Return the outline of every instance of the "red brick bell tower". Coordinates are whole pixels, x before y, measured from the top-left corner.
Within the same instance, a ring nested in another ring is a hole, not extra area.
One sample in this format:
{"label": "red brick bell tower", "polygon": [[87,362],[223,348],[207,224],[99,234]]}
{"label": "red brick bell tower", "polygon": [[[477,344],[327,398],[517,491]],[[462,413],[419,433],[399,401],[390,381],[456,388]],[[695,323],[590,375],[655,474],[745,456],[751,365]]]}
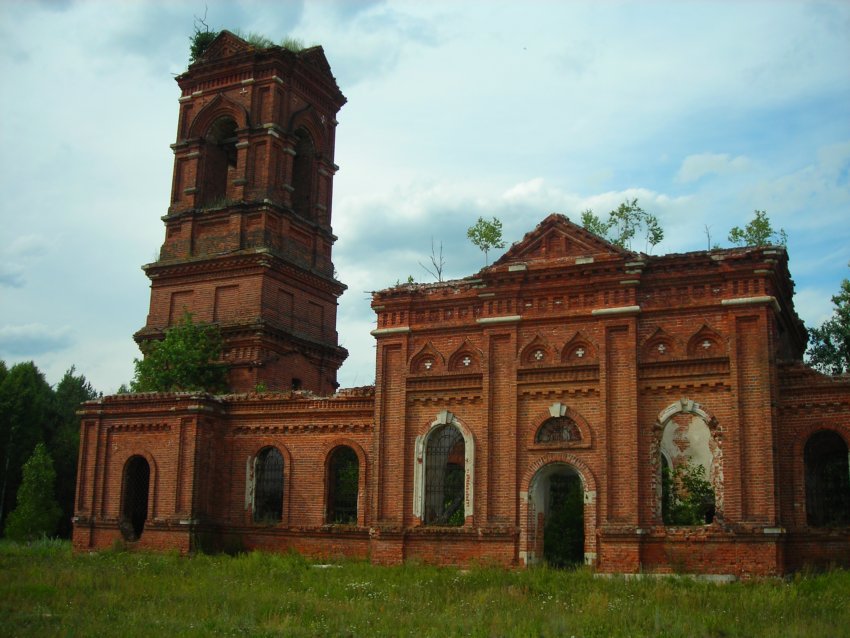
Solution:
{"label": "red brick bell tower", "polygon": [[335,391],[337,372],[348,352],[338,345],[336,326],[337,300],[346,287],[335,279],[331,255],[335,238],[331,226],[332,180],[337,167],[334,163],[335,116],[346,100],[339,90],[321,46],[295,52],[279,47],[258,49],[228,31],[222,31],[198,61],[176,80],[182,90],[170,206],[164,218],[167,233],[157,261],[143,267],[151,282],[151,303],[146,325],[134,336],[137,342],[161,338],[166,328],[179,320],[186,309],[199,321],[219,323],[225,342],[225,357],[231,365],[230,386],[236,392],[252,391],[260,383],[268,389],[306,389],[323,395]]}

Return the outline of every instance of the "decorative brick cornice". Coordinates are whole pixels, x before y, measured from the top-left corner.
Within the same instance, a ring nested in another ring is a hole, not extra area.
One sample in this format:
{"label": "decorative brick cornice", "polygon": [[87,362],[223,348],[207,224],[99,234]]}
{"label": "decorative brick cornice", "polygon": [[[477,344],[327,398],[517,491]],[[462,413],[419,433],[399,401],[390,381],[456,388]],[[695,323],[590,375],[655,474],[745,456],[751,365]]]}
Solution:
{"label": "decorative brick cornice", "polygon": [[230,431],[235,435],[251,435],[266,434],[270,435],[283,434],[302,434],[347,433],[365,433],[373,431],[374,423],[326,423],[296,424],[288,423],[286,424],[256,424],[235,426]]}
{"label": "decorative brick cornice", "polygon": [[840,400],[830,401],[823,400],[819,401],[812,401],[811,398],[808,399],[804,396],[792,398],[784,397],[782,402],[779,407],[779,413],[785,415],[808,414],[825,414],[850,413],[850,397],[845,397]]}
{"label": "decorative brick cornice", "polygon": [[418,404],[423,405],[444,405],[448,406],[459,405],[470,405],[479,404],[482,398],[480,394],[466,394],[446,392],[438,396],[431,394],[425,394],[419,395],[412,393],[407,394],[407,404],[410,405]]}
{"label": "decorative brick cornice", "polygon": [[684,382],[678,382],[651,384],[646,384],[638,387],[641,394],[658,394],[663,395],[673,393],[679,393],[692,394],[698,391],[703,392],[726,392],[731,391],[731,386],[727,383],[723,381],[707,382],[699,382],[695,381],[690,383]]}
{"label": "decorative brick cornice", "polygon": [[105,428],[107,432],[171,432],[171,426],[167,423],[110,423]]}
{"label": "decorative brick cornice", "polygon": [[519,389],[519,395],[524,398],[543,398],[550,399],[562,397],[598,397],[600,393],[599,389],[594,387],[562,388],[540,388],[529,387]]}

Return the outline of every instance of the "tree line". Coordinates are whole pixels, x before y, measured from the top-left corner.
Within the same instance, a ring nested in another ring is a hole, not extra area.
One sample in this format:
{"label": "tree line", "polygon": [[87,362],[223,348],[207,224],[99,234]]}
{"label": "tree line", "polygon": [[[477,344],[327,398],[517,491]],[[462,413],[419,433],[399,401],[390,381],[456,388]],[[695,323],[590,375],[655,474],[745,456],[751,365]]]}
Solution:
{"label": "tree line", "polygon": [[81,403],[100,396],[82,374],[77,374],[73,365],[53,388],[47,382],[44,375],[33,362],[17,363],[10,368],[0,359],[0,528],[6,536],[19,540],[29,540],[43,535],[70,538],[75,495],[80,425],[76,413]]}

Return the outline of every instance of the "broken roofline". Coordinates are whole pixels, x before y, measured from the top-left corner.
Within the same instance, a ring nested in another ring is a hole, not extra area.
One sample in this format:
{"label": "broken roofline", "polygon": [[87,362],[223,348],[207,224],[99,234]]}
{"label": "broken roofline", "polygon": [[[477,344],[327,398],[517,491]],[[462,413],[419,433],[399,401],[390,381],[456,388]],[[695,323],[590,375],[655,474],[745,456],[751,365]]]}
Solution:
{"label": "broken roofline", "polygon": [[[429,283],[421,282],[402,283],[383,289],[371,292],[374,300],[387,296],[395,296],[401,293],[430,292],[443,289],[469,289],[482,285],[484,277],[491,274],[542,268],[560,265],[567,266],[582,265],[598,261],[632,261],[656,265],[664,261],[709,259],[716,261],[732,258],[744,258],[751,255],[761,254],[781,257],[784,266],[782,274],[790,278],[787,268],[787,252],[784,246],[773,245],[753,247],[736,247],[653,255],[621,248],[570,221],[565,215],[554,213],[548,216],[520,240],[513,243],[506,253],[492,264],[469,276],[461,278]],[[530,255],[531,251],[541,243],[548,231],[558,233],[573,241],[581,250],[573,254],[556,257]],[[523,268],[510,268],[522,264]]]}

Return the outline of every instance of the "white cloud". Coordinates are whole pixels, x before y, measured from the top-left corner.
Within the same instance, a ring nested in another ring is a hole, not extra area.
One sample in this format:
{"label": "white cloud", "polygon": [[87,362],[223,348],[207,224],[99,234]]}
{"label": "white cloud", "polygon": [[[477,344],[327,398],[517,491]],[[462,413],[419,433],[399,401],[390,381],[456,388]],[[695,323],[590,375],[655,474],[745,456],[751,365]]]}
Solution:
{"label": "white cloud", "polygon": [[742,172],[748,169],[751,164],[750,160],[743,156],[732,157],[727,154],[701,153],[702,154],[691,155],[685,158],[676,177],[677,181],[684,182],[693,182],[709,175],[721,175]]}
{"label": "white cloud", "polygon": [[[843,61],[850,58],[850,6],[843,2],[778,3],[767,13],[762,2],[710,3],[313,2],[210,1],[209,20],[213,27],[233,27],[322,43],[348,104],[340,111],[335,160],[342,168],[334,183],[335,264],[349,289],[341,301],[339,328],[356,373],[343,375],[343,384],[371,382],[374,371],[367,290],[381,288],[409,275],[427,278],[417,262],[428,258],[431,237],[444,242],[449,276],[466,276],[481,267],[484,258],[466,241],[465,230],[478,216],[502,218],[508,242],[519,239],[551,211],[574,218],[588,206],[601,215],[633,196],[661,219],[666,231],[663,252],[705,248],[704,225],[720,240],[756,208],[767,208],[775,225],[787,228],[797,289],[813,297],[836,289],[850,258],[848,164],[850,141],[850,81]],[[137,350],[130,336],[144,323],[150,288],[138,265],[150,262],[164,235],[160,217],[167,211],[178,105],[173,75],[185,69],[193,18],[204,6],[170,2],[120,3],[96,1],[55,6],[0,2],[0,74],[9,88],[0,101],[0,186],[3,190],[0,301],[6,326],[44,326],[43,336],[51,336],[51,316],[72,327],[73,345],[40,355],[38,361],[60,375],[71,363],[106,391],[129,379]]]}

